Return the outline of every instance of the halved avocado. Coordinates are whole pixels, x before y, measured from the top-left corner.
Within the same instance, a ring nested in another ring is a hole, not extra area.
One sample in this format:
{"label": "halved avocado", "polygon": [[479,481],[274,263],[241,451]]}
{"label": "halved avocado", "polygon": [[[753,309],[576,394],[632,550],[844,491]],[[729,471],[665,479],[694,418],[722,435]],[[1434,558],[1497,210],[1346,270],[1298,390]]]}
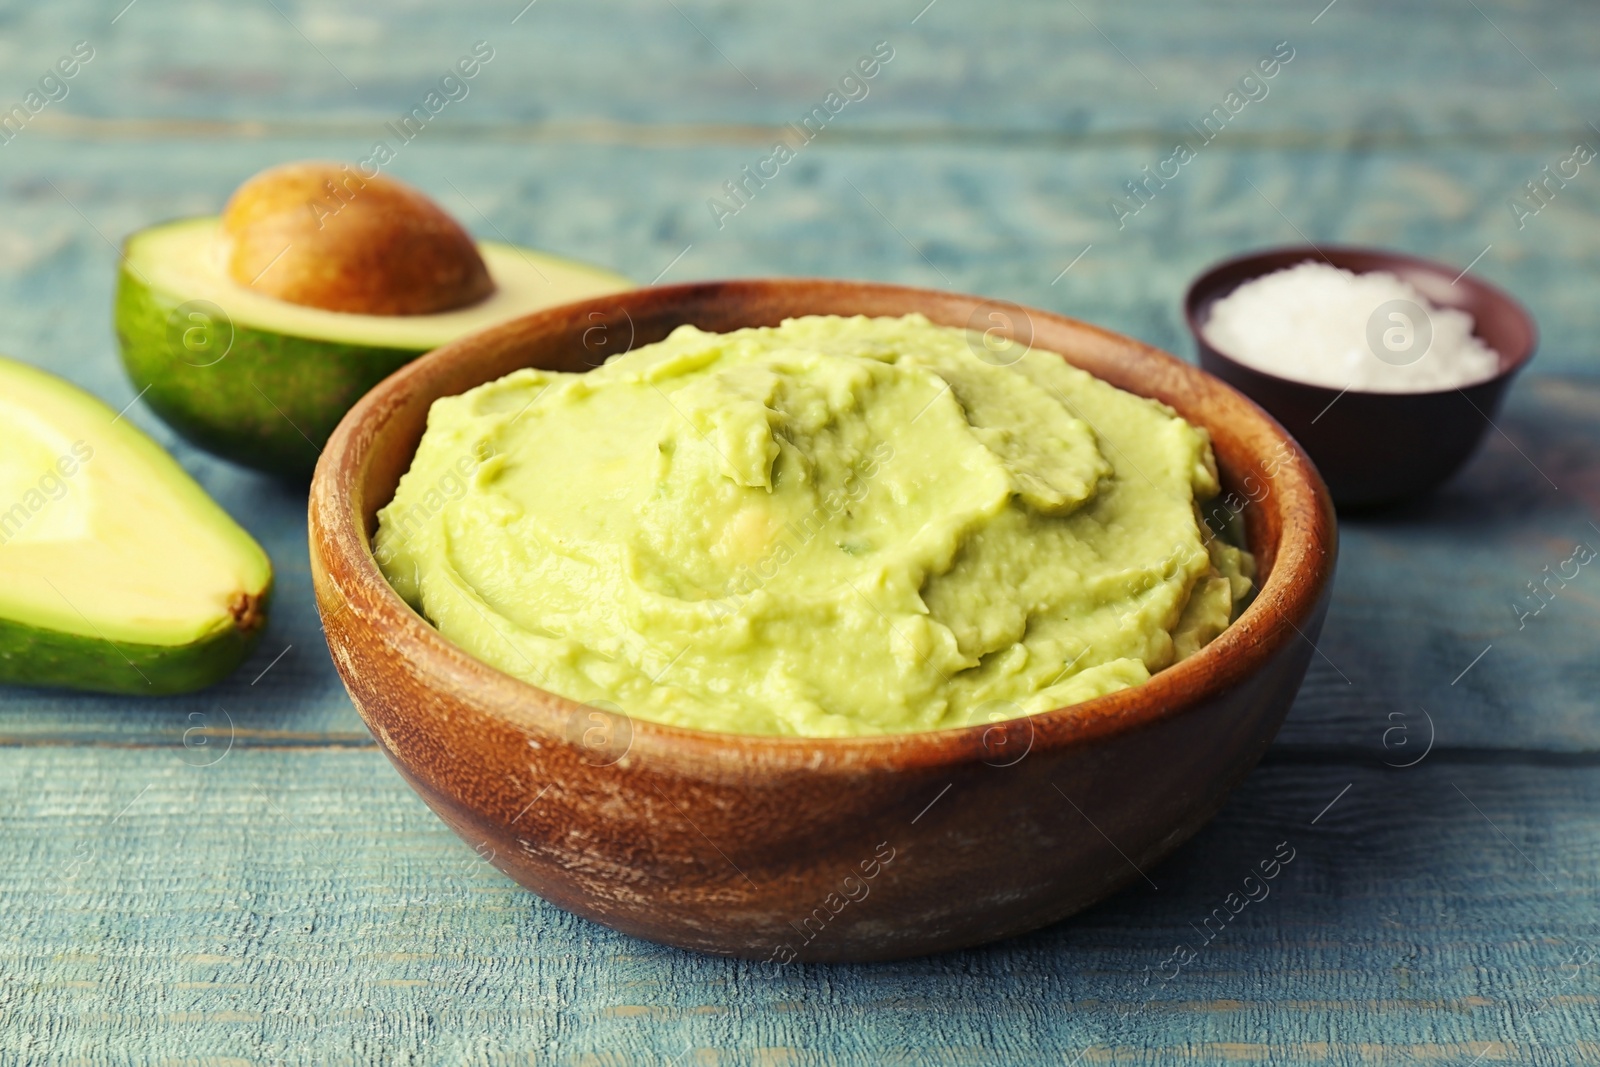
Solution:
{"label": "halved avocado", "polygon": [[268,556],[166,452],[116,412],[75,386],[30,366],[0,357],[0,544],[0,682],[143,695],[169,694],[197,689],[221,680],[247,657],[264,627],[273,574]]}
{"label": "halved avocado", "polygon": [[614,273],[510,245],[472,241],[447,215],[419,192],[385,177],[363,179],[332,164],[292,164],[262,173],[239,189],[224,216],[184,219],[145,229],[126,240],[114,315],[126,369],[148,404],[179,433],[207,450],[241,464],[289,476],[306,476],[341,416],[373,385],[416,356],[477,330],[539,309],[632,287],[631,281]]}

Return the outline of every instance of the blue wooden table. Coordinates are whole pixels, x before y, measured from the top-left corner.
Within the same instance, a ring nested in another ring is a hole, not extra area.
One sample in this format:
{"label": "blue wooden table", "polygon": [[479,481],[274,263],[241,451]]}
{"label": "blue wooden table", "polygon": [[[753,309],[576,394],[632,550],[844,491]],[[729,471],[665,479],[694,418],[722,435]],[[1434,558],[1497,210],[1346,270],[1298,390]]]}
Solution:
{"label": "blue wooden table", "polygon": [[[136,402],[129,409],[271,552],[281,592],[263,647],[236,676],[206,693],[155,702],[9,689],[0,698],[0,1063],[1115,1064],[1600,1064],[1600,573],[1586,568],[1535,616],[1515,607],[1580,542],[1600,549],[1599,162],[1528,194],[1582,142],[1600,148],[1600,9],[1550,0],[1210,2],[823,0],[808,4],[643,0],[429,4],[74,0],[0,7],[0,106],[21,101],[57,59],[87,40],[93,58],[0,147],[0,350],[66,375],[120,408],[136,399],[119,368],[108,318],[119,240],[164,217],[213,211],[248,173],[293,157],[363,158],[478,40],[494,50],[480,76],[398,151],[389,171],[429,190],[476,232],[599,262],[645,282],[734,275],[849,275],[980,292],[1077,315],[1190,356],[1177,305],[1186,281],[1214,259],[1256,246],[1303,241],[1381,244],[1457,263],[1514,291],[1540,319],[1543,349],[1472,465],[1430,501],[1343,524],[1343,559],[1320,653],[1278,742],[1214,823],[1143,882],[1071,921],[1001,945],[891,965],[771,967],[695,956],[622,937],[545,905],[484,864],[425,809],[377,752],[334,675],[311,601],[302,494],[189,449]],[[893,56],[789,163],[731,215],[710,206],[881,41]],[[1294,854],[1270,893],[1208,939],[1200,924],[1256,863],[1283,847]],[[1201,145],[1177,177],[1134,200],[1126,185],[1169,156],[1178,137]],[[1240,83],[1274,49],[1293,54],[1269,80]],[[1220,106],[1226,121],[1203,143],[1191,127]]]}

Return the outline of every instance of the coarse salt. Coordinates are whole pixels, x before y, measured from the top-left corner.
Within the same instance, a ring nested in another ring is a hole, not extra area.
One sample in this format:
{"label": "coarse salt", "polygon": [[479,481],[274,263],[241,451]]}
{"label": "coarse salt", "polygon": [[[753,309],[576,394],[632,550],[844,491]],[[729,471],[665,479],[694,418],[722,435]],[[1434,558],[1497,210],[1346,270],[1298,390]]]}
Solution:
{"label": "coarse salt", "polygon": [[1388,393],[1421,393],[1455,388],[1490,379],[1499,371],[1499,357],[1473,333],[1474,319],[1468,312],[1436,306],[1412,284],[1388,272],[1357,273],[1310,260],[1246,282],[1214,304],[1201,330],[1208,345],[1240,363],[1276,376],[1333,389]]}

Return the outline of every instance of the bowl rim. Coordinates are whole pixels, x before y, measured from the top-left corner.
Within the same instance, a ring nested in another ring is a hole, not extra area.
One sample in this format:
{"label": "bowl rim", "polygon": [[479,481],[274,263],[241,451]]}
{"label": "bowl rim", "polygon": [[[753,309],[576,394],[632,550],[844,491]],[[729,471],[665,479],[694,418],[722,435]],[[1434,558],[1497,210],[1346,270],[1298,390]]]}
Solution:
{"label": "bowl rim", "polygon": [[[1211,344],[1205,337],[1199,314],[1202,302],[1208,307],[1245,283],[1307,260],[1317,260],[1362,274],[1385,268],[1377,265],[1355,268],[1337,261],[1358,258],[1423,270],[1447,277],[1453,269],[1442,261],[1370,246],[1322,244],[1270,246],[1217,261],[1202,271],[1187,287],[1183,300],[1185,321],[1201,356],[1209,355],[1273,381],[1334,394],[1370,397],[1430,397],[1499,384],[1521,371],[1537,352],[1539,339],[1537,322],[1525,306],[1506,290],[1470,273],[1471,266],[1455,275],[1452,285],[1462,284],[1505,306],[1525,327],[1528,339],[1518,352],[1508,353],[1495,348],[1501,366],[1493,376],[1463,385],[1429,390],[1397,392],[1348,388],[1342,391],[1330,386],[1288,377],[1249,364]],[[1237,272],[1245,273],[1224,291],[1217,292],[1219,279]]]}
{"label": "bowl rim", "polygon": [[[1336,515],[1327,488],[1304,450],[1272,417],[1237,389],[1192,364],[1132,338],[1057,313],[950,291],[838,279],[756,278],[645,287],[548,308],[477,332],[411,361],[378,384],[347,412],[321,453],[308,498],[309,545],[316,598],[326,631],[330,608],[353,614],[370,636],[417,669],[471,697],[473,708],[516,731],[577,745],[564,725],[590,707],[535,686],[471,656],[434,629],[391,588],[376,564],[365,528],[362,485],[378,425],[400,408],[413,385],[452,361],[472,362],[476,350],[583,321],[586,314],[633,304],[669,306],[722,296],[757,296],[794,287],[830,290],[842,300],[864,294],[905,303],[904,315],[954,303],[979,308],[997,303],[1121,352],[1150,373],[1222,403],[1246,430],[1277,444],[1279,461],[1268,471],[1260,454],[1250,458],[1280,518],[1272,569],[1243,613],[1204,648],[1139,685],[1082,702],[998,723],[879,735],[816,737],[727,733],[688,728],[626,716],[632,733],[622,762],[647,761],[734,776],[776,772],[914,770],[992,761],[992,730],[1026,727],[1026,754],[1062,749],[1153,725],[1215,699],[1254,675],[1288,643],[1303,640],[1320,652],[1305,632],[1325,602],[1337,555]],[[346,655],[335,647],[335,663],[343,668]]]}

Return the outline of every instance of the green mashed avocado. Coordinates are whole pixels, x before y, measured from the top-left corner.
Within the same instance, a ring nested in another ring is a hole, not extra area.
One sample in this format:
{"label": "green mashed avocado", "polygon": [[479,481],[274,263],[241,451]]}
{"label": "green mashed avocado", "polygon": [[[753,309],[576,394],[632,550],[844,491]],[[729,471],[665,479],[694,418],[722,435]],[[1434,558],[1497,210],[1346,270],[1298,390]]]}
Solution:
{"label": "green mashed avocado", "polygon": [[978,336],[909,316],[899,319],[811,317],[719,335],[687,326],[584,375],[525,370],[434,404],[415,460],[379,519],[375,555],[392,586],[456,645],[503,671],[578,701],[610,704],[639,719],[733,733],[826,736],[896,733],[984,723],[1057,708],[1136,684],[1206,644],[1227,626],[1252,588],[1252,558],[1209,532],[1197,505],[1220,490],[1208,436],[1163,405],[1114,388],[1047,352],[983,348]]}

